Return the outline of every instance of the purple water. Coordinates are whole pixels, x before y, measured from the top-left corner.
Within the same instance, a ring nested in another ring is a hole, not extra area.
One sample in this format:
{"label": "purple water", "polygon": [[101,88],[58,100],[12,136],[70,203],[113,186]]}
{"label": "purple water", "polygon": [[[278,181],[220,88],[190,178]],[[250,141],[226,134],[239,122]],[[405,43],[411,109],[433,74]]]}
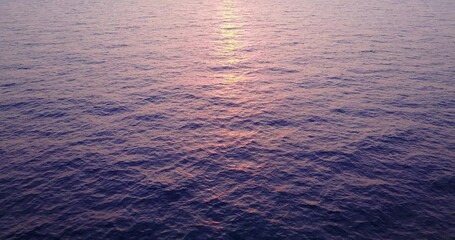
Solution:
{"label": "purple water", "polygon": [[1,0],[0,5],[0,239],[455,239],[455,1],[451,0],[310,0],[178,0],[113,0],[73,1]]}

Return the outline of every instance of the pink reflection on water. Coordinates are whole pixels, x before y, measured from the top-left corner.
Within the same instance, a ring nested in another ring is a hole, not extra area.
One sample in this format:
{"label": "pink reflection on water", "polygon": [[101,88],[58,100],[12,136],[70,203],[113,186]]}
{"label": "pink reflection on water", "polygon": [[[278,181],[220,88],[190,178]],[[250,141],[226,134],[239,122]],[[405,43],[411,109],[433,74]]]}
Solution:
{"label": "pink reflection on water", "polygon": [[244,73],[238,70],[239,66],[246,61],[246,57],[243,52],[244,44],[242,37],[245,33],[243,27],[243,20],[236,0],[224,0],[218,14],[220,15],[221,21],[216,33],[219,35],[219,39],[216,43],[217,54],[220,58],[220,64],[224,69],[228,69],[229,71],[222,74],[223,83],[235,83],[244,80]]}

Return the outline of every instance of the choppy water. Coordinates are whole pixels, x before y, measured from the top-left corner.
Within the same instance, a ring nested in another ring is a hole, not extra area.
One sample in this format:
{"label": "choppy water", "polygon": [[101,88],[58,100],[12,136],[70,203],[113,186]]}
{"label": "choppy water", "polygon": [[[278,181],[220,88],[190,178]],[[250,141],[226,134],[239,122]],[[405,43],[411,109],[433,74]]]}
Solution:
{"label": "choppy water", "polygon": [[455,0],[339,0],[197,0],[136,0],[72,1],[2,0],[0,7],[0,239],[15,239],[290,239],[455,239]]}

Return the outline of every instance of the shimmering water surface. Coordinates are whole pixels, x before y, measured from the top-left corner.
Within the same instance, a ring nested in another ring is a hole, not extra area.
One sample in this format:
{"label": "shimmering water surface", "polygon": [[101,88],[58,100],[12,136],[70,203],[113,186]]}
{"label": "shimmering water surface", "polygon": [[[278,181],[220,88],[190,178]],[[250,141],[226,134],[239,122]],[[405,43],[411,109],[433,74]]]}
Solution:
{"label": "shimmering water surface", "polygon": [[1,0],[0,9],[0,239],[362,239],[455,239],[455,0],[195,0],[90,0]]}

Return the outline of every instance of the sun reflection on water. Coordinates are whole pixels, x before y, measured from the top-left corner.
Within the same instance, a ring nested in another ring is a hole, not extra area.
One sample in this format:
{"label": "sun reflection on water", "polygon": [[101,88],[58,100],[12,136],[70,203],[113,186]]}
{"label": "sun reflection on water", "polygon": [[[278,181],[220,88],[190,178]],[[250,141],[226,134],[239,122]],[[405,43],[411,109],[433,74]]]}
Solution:
{"label": "sun reflection on water", "polygon": [[224,82],[227,83],[234,83],[244,80],[244,76],[239,74],[229,73],[227,74],[223,74]]}
{"label": "sun reflection on water", "polygon": [[244,76],[242,72],[238,71],[239,67],[245,60],[242,52],[243,48],[243,44],[241,38],[244,33],[244,31],[242,27],[241,18],[238,7],[235,0],[224,0],[220,11],[221,19],[221,23],[219,26],[220,40],[219,42],[220,46],[217,54],[221,57],[221,64],[227,68],[231,72],[222,74],[223,81],[226,83],[235,83],[244,80]]}

